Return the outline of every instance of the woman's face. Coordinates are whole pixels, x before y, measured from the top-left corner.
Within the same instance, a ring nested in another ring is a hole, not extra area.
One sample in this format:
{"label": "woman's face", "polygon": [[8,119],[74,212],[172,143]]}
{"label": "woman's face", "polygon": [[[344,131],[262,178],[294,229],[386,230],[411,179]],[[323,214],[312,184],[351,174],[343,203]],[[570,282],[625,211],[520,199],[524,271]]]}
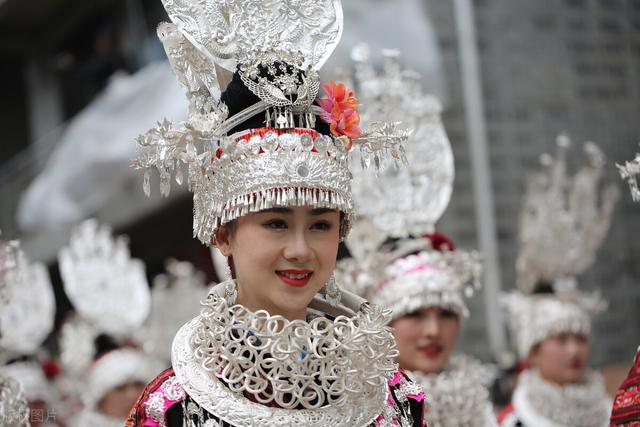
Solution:
{"label": "woman's face", "polygon": [[456,343],[460,327],[460,322],[456,313],[450,310],[439,307],[425,308],[397,319],[391,322],[399,351],[398,362],[401,368],[412,371],[418,371],[428,374],[440,372],[445,366]]}
{"label": "woman's face", "polygon": [[233,263],[238,286],[238,295],[237,302],[254,311],[262,309],[273,315],[281,315],[289,319],[303,319],[306,314],[306,308],[314,296],[330,278],[335,266],[339,242],[340,214],[337,210],[310,207],[276,208],[262,211],[244,216],[236,220],[232,230],[221,226],[216,235],[216,244],[224,256],[233,256]]}
{"label": "woman's face", "polygon": [[529,365],[538,369],[542,377],[548,381],[561,385],[576,383],[581,380],[585,371],[587,365],[590,349],[590,345],[589,338],[583,334],[567,333],[563,333],[546,339],[534,347],[530,353],[528,359]]}
{"label": "woman's face", "polygon": [[129,382],[113,389],[106,393],[100,401],[97,408],[104,414],[113,418],[125,420],[128,416],[131,409],[144,390],[146,385],[142,382],[135,381],[137,382]]}

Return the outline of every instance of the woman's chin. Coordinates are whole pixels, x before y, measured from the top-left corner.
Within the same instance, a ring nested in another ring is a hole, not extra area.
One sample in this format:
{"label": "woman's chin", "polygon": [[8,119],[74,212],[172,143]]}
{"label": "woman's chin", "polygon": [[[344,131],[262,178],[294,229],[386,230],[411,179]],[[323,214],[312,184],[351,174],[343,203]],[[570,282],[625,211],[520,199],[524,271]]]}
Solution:
{"label": "woman's chin", "polygon": [[440,372],[444,369],[445,361],[443,357],[430,358],[423,355],[419,356],[418,370],[426,374],[435,374]]}
{"label": "woman's chin", "polygon": [[315,294],[308,292],[293,292],[288,290],[284,290],[274,297],[271,305],[276,313],[269,313],[272,314],[278,314],[293,320],[291,317],[296,318],[304,318],[308,307]]}
{"label": "woman's chin", "polygon": [[571,369],[570,371],[565,374],[566,381],[564,381],[568,384],[574,384],[580,382],[581,382],[584,377],[584,369]]}

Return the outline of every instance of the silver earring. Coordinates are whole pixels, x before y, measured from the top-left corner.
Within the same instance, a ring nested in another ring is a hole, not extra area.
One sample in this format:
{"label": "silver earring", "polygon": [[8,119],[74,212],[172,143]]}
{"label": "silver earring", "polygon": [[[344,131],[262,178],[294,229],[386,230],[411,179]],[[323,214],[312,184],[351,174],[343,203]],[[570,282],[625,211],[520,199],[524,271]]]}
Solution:
{"label": "silver earring", "polygon": [[235,305],[237,297],[237,285],[235,280],[229,280],[226,282],[225,289],[225,295],[224,297],[228,307]]}
{"label": "silver earring", "polygon": [[336,307],[339,305],[341,298],[341,292],[339,287],[333,275],[332,274],[327,282],[324,287],[324,291],[325,299],[331,306]]}
{"label": "silver earring", "polygon": [[224,279],[225,281],[229,281],[233,279],[233,277],[229,262],[229,258],[227,257],[225,257],[224,271],[223,273]]}

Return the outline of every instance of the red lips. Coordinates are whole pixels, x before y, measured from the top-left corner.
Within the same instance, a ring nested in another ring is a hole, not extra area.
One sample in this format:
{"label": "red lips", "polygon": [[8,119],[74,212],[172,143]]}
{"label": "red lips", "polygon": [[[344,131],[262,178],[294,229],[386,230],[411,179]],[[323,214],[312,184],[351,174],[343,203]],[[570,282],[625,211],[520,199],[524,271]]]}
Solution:
{"label": "red lips", "polygon": [[570,364],[571,369],[575,370],[579,370],[583,368],[583,364],[582,361],[578,359],[579,360],[572,360]]}
{"label": "red lips", "polygon": [[431,358],[435,358],[439,356],[442,352],[443,351],[443,347],[441,345],[437,344],[431,344],[420,348],[421,351],[426,357]]}
{"label": "red lips", "polygon": [[284,283],[290,286],[295,287],[302,287],[308,284],[314,271],[310,270],[286,269],[288,270],[282,270],[276,271],[277,277]]}

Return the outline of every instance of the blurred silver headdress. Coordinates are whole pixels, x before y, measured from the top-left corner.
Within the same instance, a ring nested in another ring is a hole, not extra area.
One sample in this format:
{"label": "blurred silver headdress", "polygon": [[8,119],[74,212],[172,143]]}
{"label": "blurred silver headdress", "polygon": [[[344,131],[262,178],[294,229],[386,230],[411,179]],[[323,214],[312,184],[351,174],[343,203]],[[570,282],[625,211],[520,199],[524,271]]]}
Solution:
{"label": "blurred silver headdress", "polygon": [[7,243],[0,243],[0,261],[5,267],[0,266],[0,280],[2,284],[0,288],[0,326],[2,330],[0,337],[0,347],[17,354],[28,354],[34,352],[52,331],[54,326],[55,308],[55,298],[46,266],[41,263],[31,263],[21,248],[18,240]]}
{"label": "blurred silver headdress", "polygon": [[[404,157],[402,146],[407,134],[394,124],[377,123],[361,133],[356,98],[345,87],[331,82],[324,87],[329,97],[314,105],[320,86],[318,71],[331,54],[341,37],[343,21],[341,2],[337,0],[290,0],[278,2],[247,0],[218,1],[164,0],[163,4],[172,22],[160,24],[158,31],[174,73],[187,92],[190,104],[190,119],[176,128],[166,120],[137,139],[145,153],[133,162],[136,168],[146,169],[143,188],[149,194],[149,168],[159,170],[161,194],[168,195],[172,174],[179,185],[184,180],[182,170],[184,164],[188,170],[188,185],[194,196],[194,235],[208,245],[219,226],[248,213],[273,207],[311,205],[341,210],[346,214],[342,234],[346,235],[353,211],[347,155],[352,145],[359,147],[361,153],[370,163],[379,164],[381,155],[387,153],[401,161]],[[231,117],[220,97],[236,68],[243,83],[260,101]],[[259,113],[265,113],[265,127],[227,136],[231,129]],[[332,137],[312,131],[317,115],[330,124]]]}
{"label": "blurred silver headdress", "polygon": [[[383,307],[392,309],[394,318],[421,308],[435,306],[448,307],[463,317],[468,314],[463,295],[468,295],[480,286],[481,265],[478,253],[455,250],[449,240],[444,246],[437,241],[444,237],[433,233],[436,223],[448,205],[451,195],[454,176],[454,166],[452,150],[441,119],[442,108],[438,99],[423,92],[420,86],[420,76],[413,72],[402,69],[397,60],[398,52],[394,50],[384,51],[384,71],[379,75],[370,63],[368,47],[359,44],[351,53],[355,63],[355,82],[363,94],[362,118],[365,123],[383,115],[391,120],[401,120],[413,129],[405,148],[409,161],[407,167],[402,169],[387,168],[374,180],[353,169],[353,194],[359,219],[346,243],[354,258],[341,261],[338,270],[339,282]],[[395,245],[380,246],[387,238],[401,238]]]}
{"label": "blurred silver headdress", "polygon": [[152,306],[150,315],[141,331],[139,340],[143,343],[144,351],[170,363],[172,342],[179,328],[193,318],[194,313],[198,313],[201,307],[200,302],[206,297],[207,291],[204,274],[196,270],[194,266],[188,262],[171,259],[166,262],[166,273],[156,277],[151,292]]}
{"label": "blurred silver headdress", "polygon": [[517,261],[518,287],[525,291],[532,291],[539,282],[551,284],[562,282],[567,286],[580,274],[593,264],[596,252],[603,242],[608,231],[614,206],[619,197],[619,191],[615,185],[608,185],[600,197],[599,188],[604,168],[605,160],[603,153],[593,142],[587,142],[584,147],[587,163],[572,177],[567,174],[566,156],[570,143],[568,136],[560,135],[557,140],[558,150],[555,158],[545,154],[541,158],[542,170],[529,176],[526,182],[526,190],[520,223],[520,253]]}
{"label": "blurred silver headdress", "polygon": [[507,313],[508,325],[519,356],[525,358],[534,346],[548,338],[563,333],[574,333],[589,336],[591,332],[591,317],[606,309],[607,304],[598,293],[587,294],[574,290],[572,291],[557,291],[553,293],[541,294],[528,294],[516,291],[502,295],[501,302]]}
{"label": "blurred silver headdress", "polygon": [[638,185],[638,179],[640,176],[640,153],[637,153],[634,159],[626,162],[622,165],[618,164],[617,166],[622,177],[624,179],[628,182],[633,200],[636,201],[640,201],[640,189]]}
{"label": "blurred silver headdress", "polygon": [[109,352],[94,360],[96,353],[95,340],[101,334],[109,334],[118,345],[132,342],[136,331],[140,329],[150,313],[150,292],[143,263],[139,260],[131,258],[127,239],[123,236],[113,237],[110,227],[100,224],[93,218],[80,224],[72,230],[69,245],[59,252],[59,263],[65,291],[76,310],[77,314],[66,321],[62,328],[60,338],[61,360],[65,369],[64,386],[69,392],[76,393],[84,401],[87,410],[93,410],[107,391],[131,381],[148,382],[160,369],[156,362],[141,351],[134,348],[120,348]]}
{"label": "blurred silver headdress", "polygon": [[[11,269],[15,268],[17,255],[16,250],[17,245],[16,242],[5,242],[0,240],[0,308],[0,312],[3,312],[8,303],[8,295],[7,288],[8,284],[6,278],[6,276]],[[0,316],[0,338],[2,335],[2,320]],[[1,229],[0,234],[1,236]]]}
{"label": "blurred silver headdress", "polygon": [[96,220],[89,219],[72,230],[69,246],[62,249],[59,254],[60,270],[66,294],[81,317],[91,322],[100,331],[117,336],[127,335],[142,325],[150,312],[150,293],[143,262],[131,258],[126,238],[122,236],[114,238],[109,227],[105,225],[99,225]]}
{"label": "blurred silver headdress", "polygon": [[[10,427],[25,427],[29,426],[29,412],[28,403],[25,397],[21,384],[13,378],[0,371],[0,425]],[[6,312],[9,306],[11,292],[10,294],[9,287],[14,285],[14,281],[9,278],[18,267],[19,249],[17,242],[6,242],[0,241],[0,312],[3,316],[0,316],[0,344],[3,339],[3,333],[7,327],[2,318]]]}
{"label": "blurred silver headdress", "polygon": [[50,405],[54,406],[58,397],[58,393],[55,387],[46,377],[42,364],[36,361],[20,361],[11,363],[0,368],[0,374],[14,379],[22,385],[23,391],[27,400],[32,402],[37,401],[45,402]]}
{"label": "blurred silver headdress", "polygon": [[[600,183],[605,163],[604,155],[594,143],[588,141],[584,147],[587,163],[572,177],[567,174],[567,154],[570,144],[569,138],[561,134],[557,140],[558,151],[555,158],[545,154],[541,158],[542,170],[527,177],[520,227],[520,240],[521,250],[517,261],[518,285],[519,290],[503,296],[503,304],[507,311],[509,325],[520,356],[525,357],[533,346],[551,336],[564,332],[569,332],[589,335],[591,330],[591,316],[607,307],[598,293],[587,294],[578,289],[576,276],[586,270],[595,261],[595,253],[606,237],[615,203],[619,197],[619,192],[615,186],[607,186],[599,198]],[[549,287],[545,293],[540,293],[541,287]]]}
{"label": "blurred silver headdress", "polygon": [[393,250],[383,246],[379,250],[359,259],[355,258],[340,260],[335,277],[348,289],[354,291],[372,302],[392,311],[392,318],[397,318],[422,308],[439,307],[450,309],[462,317],[470,315],[465,303],[465,297],[470,297],[481,285],[482,265],[479,254],[475,251],[454,250],[453,244],[440,235],[434,234],[425,237],[401,240],[395,243]]}
{"label": "blurred silver headdress", "polygon": [[452,194],[454,175],[454,161],[451,146],[441,119],[442,106],[438,99],[422,90],[419,74],[402,68],[398,61],[399,51],[385,49],[383,74],[378,74],[371,63],[368,47],[360,44],[351,52],[355,65],[355,83],[360,93],[362,123],[373,123],[377,117],[384,117],[393,122],[401,122],[411,130],[411,134],[405,146],[407,157],[410,161],[406,168],[387,168],[374,180],[357,168],[352,168],[354,179],[352,186],[357,215],[368,218],[375,227],[389,237],[405,237],[433,232],[436,223],[448,205]]}
{"label": "blurred silver headdress", "polygon": [[8,376],[0,375],[0,419],[3,427],[30,427],[29,417],[29,413],[28,403],[24,395],[21,385],[14,379]]}

